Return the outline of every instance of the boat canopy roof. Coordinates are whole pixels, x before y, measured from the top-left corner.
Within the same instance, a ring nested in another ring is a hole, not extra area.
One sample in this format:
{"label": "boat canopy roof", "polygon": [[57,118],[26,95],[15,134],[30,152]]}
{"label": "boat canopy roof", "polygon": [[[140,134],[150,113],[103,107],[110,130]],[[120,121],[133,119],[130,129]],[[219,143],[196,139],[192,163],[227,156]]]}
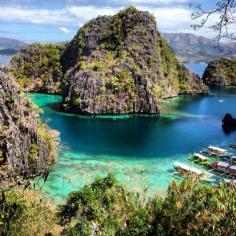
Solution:
{"label": "boat canopy roof", "polygon": [[179,162],[175,162],[175,166],[176,168],[180,168],[182,169],[196,174],[199,175],[203,173],[202,171],[194,167],[189,166]]}
{"label": "boat canopy roof", "polygon": [[232,170],[236,171],[236,165],[233,165],[228,168],[231,170]]}
{"label": "boat canopy roof", "polygon": [[227,153],[227,150],[225,149],[214,146],[209,146],[208,149],[214,151],[221,153]]}
{"label": "boat canopy roof", "polygon": [[217,166],[227,168],[231,165],[227,162],[226,162],[221,161],[217,163]]}
{"label": "boat canopy roof", "polygon": [[194,153],[193,156],[201,160],[207,160],[208,158],[198,153]]}

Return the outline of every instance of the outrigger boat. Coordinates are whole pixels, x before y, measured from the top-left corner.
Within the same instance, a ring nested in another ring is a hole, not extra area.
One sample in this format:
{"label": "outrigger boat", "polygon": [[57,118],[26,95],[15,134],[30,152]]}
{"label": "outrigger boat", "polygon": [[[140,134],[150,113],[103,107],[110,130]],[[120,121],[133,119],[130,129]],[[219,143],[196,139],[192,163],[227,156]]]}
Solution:
{"label": "outrigger boat", "polygon": [[207,162],[208,160],[208,158],[204,156],[203,155],[198,153],[194,153],[193,155],[193,159],[198,162]]}
{"label": "outrigger boat", "polygon": [[204,172],[201,170],[194,167],[189,166],[179,162],[175,162],[174,164],[175,168],[180,174],[185,175],[187,174],[199,176],[199,177],[204,178],[212,177],[212,174],[211,174]]}
{"label": "outrigger boat", "polygon": [[228,151],[225,149],[214,146],[209,146],[207,149],[207,151],[209,155],[220,156],[225,157],[223,156],[228,156]]}
{"label": "outrigger boat", "polygon": [[236,165],[231,165],[231,163],[227,162],[219,161],[221,162],[217,162],[210,164],[210,167],[214,170],[225,173],[226,174],[233,176],[236,176]]}

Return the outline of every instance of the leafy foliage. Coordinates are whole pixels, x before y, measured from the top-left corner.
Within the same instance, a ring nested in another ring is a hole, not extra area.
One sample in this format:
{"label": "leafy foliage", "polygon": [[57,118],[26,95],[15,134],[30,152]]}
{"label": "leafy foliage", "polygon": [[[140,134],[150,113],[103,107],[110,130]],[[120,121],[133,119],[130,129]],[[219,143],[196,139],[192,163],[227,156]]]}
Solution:
{"label": "leafy foliage", "polygon": [[[198,179],[190,177],[178,184],[174,182],[170,185],[165,198],[161,198],[157,195],[144,201],[142,196],[136,193],[130,192],[115,179],[113,175],[109,174],[106,178],[97,178],[91,185],[87,185],[78,191],[70,193],[65,203],[58,208],[57,215],[54,207],[36,191],[19,189],[15,191],[12,190],[0,196],[0,235],[6,236],[11,235],[27,236],[36,235],[55,235],[74,236],[81,235],[86,236],[97,235],[106,236],[110,235],[123,236],[129,235],[132,236],[185,236],[190,235],[197,236],[201,235],[205,236],[234,236],[236,228],[236,197],[235,186],[223,184],[218,187],[200,183]],[[56,216],[61,226],[57,225]]]}
{"label": "leafy foliage", "polygon": [[174,182],[169,188],[166,198],[163,200],[157,197],[153,200],[152,205],[153,215],[155,218],[155,227],[154,234],[161,235],[206,235],[235,235],[236,225],[236,195],[235,188],[233,185],[229,187],[223,184],[221,187],[212,187],[214,186],[200,184],[198,180],[190,180],[192,179],[184,181],[179,185]]}
{"label": "leafy foliage", "polygon": [[135,195],[129,192],[117,182],[113,175],[109,175],[103,179],[98,177],[95,182],[88,186],[83,187],[79,192],[72,192],[69,196],[65,205],[61,205],[59,215],[61,224],[65,226],[64,235],[90,235],[94,234],[99,235],[148,235],[151,227],[148,220],[149,215],[148,210],[142,206]]}
{"label": "leafy foliage", "polygon": [[11,190],[0,195],[0,236],[22,236],[43,235],[51,233],[56,233],[60,228],[55,224],[56,220],[55,215],[55,207],[37,191],[19,189],[15,190]]}
{"label": "leafy foliage", "polygon": [[236,193],[234,187],[224,185],[217,187],[202,184],[196,179],[186,179],[182,183],[178,184],[174,182],[169,187],[166,197],[163,199],[157,196],[142,204],[138,195],[129,192],[115,180],[114,176],[110,175],[103,179],[99,178],[89,186],[86,186],[78,192],[74,192],[70,194],[65,204],[60,207],[59,215],[61,224],[65,227],[63,233],[65,235],[153,235],[170,236],[174,235],[178,236],[191,235],[222,235],[233,236],[236,228]]}

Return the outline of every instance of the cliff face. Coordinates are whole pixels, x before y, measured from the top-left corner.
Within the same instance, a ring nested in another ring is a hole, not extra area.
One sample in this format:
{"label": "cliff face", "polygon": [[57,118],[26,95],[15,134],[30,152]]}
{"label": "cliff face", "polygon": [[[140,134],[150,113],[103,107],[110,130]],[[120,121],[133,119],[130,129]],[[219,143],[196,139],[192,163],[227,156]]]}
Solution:
{"label": "cliff face", "polygon": [[14,81],[9,76],[6,68],[0,67],[0,189],[4,189],[8,184],[22,177],[26,178],[34,176],[39,174],[46,170],[53,161],[54,159],[53,146],[53,142],[46,132],[44,125],[40,123],[37,112],[32,108],[32,104],[24,98],[24,94],[22,94]]}
{"label": "cliff face", "polygon": [[32,44],[21,49],[19,53],[12,58],[10,62],[11,70],[13,74],[17,81],[25,91],[37,92],[50,93],[60,93],[60,88],[61,80],[63,75],[60,61],[61,53],[63,46],[50,44],[45,45],[37,44]]}
{"label": "cliff face", "polygon": [[159,113],[160,109],[160,100],[165,97],[175,96],[179,94],[202,94],[208,92],[207,88],[196,75],[194,75],[183,66],[179,64],[172,50],[156,29],[156,25],[154,17],[147,12],[137,11],[135,8],[131,7],[123,11],[112,17],[99,17],[91,21],[82,28],[67,47],[62,55],[62,62],[64,73],[64,107],[66,111],[87,114],[111,114],[134,113]]}
{"label": "cliff face", "polygon": [[224,58],[210,62],[205,71],[203,75],[203,80],[207,85],[212,86],[216,86],[220,87],[225,86],[235,86],[236,84],[236,59],[222,59]]}

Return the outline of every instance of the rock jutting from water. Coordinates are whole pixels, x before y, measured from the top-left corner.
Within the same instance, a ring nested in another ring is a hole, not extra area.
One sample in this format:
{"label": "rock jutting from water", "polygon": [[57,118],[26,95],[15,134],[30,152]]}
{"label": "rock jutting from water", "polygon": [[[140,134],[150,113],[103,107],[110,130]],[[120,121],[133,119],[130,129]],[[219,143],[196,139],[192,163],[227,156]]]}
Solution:
{"label": "rock jutting from water", "polygon": [[205,71],[203,75],[203,81],[209,86],[221,87],[228,86],[235,86],[236,84],[236,59],[225,59],[223,58],[210,62]]}
{"label": "rock jutting from water", "polygon": [[18,85],[15,82],[9,75],[8,69],[0,66],[0,189],[6,188],[10,185],[21,179],[36,176],[46,171],[53,162],[55,157],[54,144],[50,136],[47,134],[45,126],[40,122],[38,112],[33,108],[31,103],[26,99],[24,93],[20,92]]}
{"label": "rock jutting from water", "polygon": [[236,118],[234,118],[231,114],[227,113],[222,120],[223,125],[222,126],[222,127],[226,133],[229,133],[236,130]]}
{"label": "rock jutting from water", "polygon": [[64,108],[66,111],[85,114],[113,114],[136,113],[160,113],[160,101],[162,98],[171,97],[181,94],[204,94],[208,92],[208,88],[204,85],[198,76],[192,73],[177,61],[174,53],[166,41],[157,30],[155,19],[150,13],[138,10],[132,7],[130,7],[113,16],[101,16],[91,21],[81,28],[78,33],[74,38],[67,46],[62,56],[62,62],[65,74],[64,81]]}

